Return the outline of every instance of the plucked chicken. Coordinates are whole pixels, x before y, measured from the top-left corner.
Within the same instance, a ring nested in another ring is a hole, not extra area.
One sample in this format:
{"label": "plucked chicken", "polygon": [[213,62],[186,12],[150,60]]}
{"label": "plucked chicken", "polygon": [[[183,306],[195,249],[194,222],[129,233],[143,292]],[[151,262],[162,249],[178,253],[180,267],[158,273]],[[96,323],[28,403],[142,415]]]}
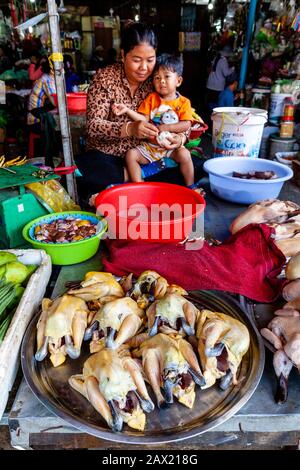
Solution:
{"label": "plucked chicken", "polygon": [[91,356],[85,361],[82,374],[78,374],[74,375],[69,378],[69,385],[84,396],[101,415],[113,431],[117,432],[122,430],[123,422],[127,423],[131,428],[143,431],[146,423],[146,419],[144,411],[148,413],[154,409],[154,405],[149,396],[144,381],[141,367],[137,361],[131,358],[128,352],[120,350],[116,351],[108,349],[103,350]]}

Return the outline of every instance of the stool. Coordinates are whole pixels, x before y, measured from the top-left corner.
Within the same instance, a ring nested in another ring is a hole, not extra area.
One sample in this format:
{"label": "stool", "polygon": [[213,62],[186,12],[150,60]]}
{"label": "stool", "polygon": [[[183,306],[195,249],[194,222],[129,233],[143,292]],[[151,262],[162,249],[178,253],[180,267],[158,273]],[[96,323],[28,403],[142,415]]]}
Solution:
{"label": "stool", "polygon": [[29,143],[28,154],[29,158],[33,158],[35,157],[34,153],[35,145],[35,141],[41,139],[41,134],[33,133],[35,132],[30,132],[29,137]]}

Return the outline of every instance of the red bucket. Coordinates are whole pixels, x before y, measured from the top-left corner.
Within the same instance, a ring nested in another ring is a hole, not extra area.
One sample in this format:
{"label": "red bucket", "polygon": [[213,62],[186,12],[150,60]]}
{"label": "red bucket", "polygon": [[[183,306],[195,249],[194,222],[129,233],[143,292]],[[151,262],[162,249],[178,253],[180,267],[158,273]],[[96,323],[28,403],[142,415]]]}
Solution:
{"label": "red bucket", "polygon": [[148,183],[130,183],[116,186],[105,190],[97,195],[95,202],[97,213],[103,215],[108,223],[108,235],[110,239],[137,240],[141,241],[170,243],[179,242],[188,237],[192,230],[200,219],[198,218],[205,208],[205,201],[203,197],[193,190],[175,184],[147,182]]}
{"label": "red bucket", "polygon": [[[81,92],[77,92],[75,93],[68,93],[66,94],[67,102],[67,107],[70,114],[83,113],[85,113],[87,108],[87,93]],[[53,94],[55,106],[57,107],[58,103],[57,102],[57,95]]]}

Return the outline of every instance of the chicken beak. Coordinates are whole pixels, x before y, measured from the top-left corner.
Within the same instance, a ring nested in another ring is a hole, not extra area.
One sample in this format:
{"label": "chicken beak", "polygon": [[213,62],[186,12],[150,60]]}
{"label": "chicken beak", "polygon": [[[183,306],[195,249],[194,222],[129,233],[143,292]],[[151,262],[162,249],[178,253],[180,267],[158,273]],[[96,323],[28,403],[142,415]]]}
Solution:
{"label": "chicken beak", "polygon": [[165,402],[168,404],[172,404],[173,402],[173,389],[175,385],[170,379],[165,379],[163,383],[163,387],[165,394]]}
{"label": "chicken beak", "polygon": [[149,335],[150,337],[155,336],[158,332],[158,326],[160,318],[159,316],[156,316],[155,319],[153,326],[152,325],[150,332],[149,330]]}
{"label": "chicken beak", "polygon": [[107,337],[106,342],[106,347],[109,349],[115,349],[115,343],[114,339],[116,331],[114,328],[111,328]]}
{"label": "chicken beak", "polygon": [[183,331],[188,335],[186,336],[191,336],[195,334],[195,330],[186,322],[185,318],[180,318]]}
{"label": "chicken beak", "polygon": [[153,402],[149,399],[148,400],[144,399],[136,390],[134,392],[140,403],[142,410],[148,413],[149,413],[154,410],[155,406]]}
{"label": "chicken beak", "polygon": [[46,336],[42,345],[38,351],[36,352],[35,357],[36,361],[41,361],[47,356],[48,350],[49,336]]}
{"label": "chicken beak", "polygon": [[226,391],[229,387],[232,382],[233,376],[233,374],[231,370],[228,370],[224,376],[222,378],[219,383],[219,388],[220,386],[221,390]]}
{"label": "chicken beak", "polygon": [[86,341],[91,339],[94,331],[98,328],[99,324],[98,320],[97,322],[96,320],[90,327],[85,330],[84,337],[83,339]]}
{"label": "chicken beak", "polygon": [[224,343],[217,343],[215,346],[210,348],[206,347],[205,349],[205,353],[206,357],[217,357],[221,355],[223,350],[225,346]]}
{"label": "chicken beak", "polygon": [[188,371],[192,377],[196,385],[202,387],[206,385],[205,377],[204,379],[203,375],[202,375],[195,371],[190,367],[189,367]]}
{"label": "chicken beak", "polygon": [[277,390],[276,388],[275,400],[277,404],[282,404],[286,402],[288,395],[288,384],[287,380],[282,373],[281,373],[279,377],[278,376]]}
{"label": "chicken beak", "polygon": [[73,342],[73,341],[70,335],[65,335],[66,352],[72,360],[73,359],[77,359],[80,355],[80,349],[75,348]]}
{"label": "chicken beak", "polygon": [[113,401],[113,400],[107,402],[110,408],[112,416],[112,429],[114,432],[118,432],[122,431],[123,425],[123,420],[118,411]]}

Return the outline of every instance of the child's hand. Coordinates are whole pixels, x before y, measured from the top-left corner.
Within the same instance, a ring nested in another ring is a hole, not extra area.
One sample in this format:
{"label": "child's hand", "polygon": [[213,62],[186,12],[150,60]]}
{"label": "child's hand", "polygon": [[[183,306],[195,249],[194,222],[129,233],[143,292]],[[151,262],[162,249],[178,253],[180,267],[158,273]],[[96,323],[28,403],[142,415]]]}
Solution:
{"label": "child's hand", "polygon": [[112,110],[115,115],[119,116],[125,114],[127,112],[128,108],[126,105],[122,104],[114,103],[112,106]]}

